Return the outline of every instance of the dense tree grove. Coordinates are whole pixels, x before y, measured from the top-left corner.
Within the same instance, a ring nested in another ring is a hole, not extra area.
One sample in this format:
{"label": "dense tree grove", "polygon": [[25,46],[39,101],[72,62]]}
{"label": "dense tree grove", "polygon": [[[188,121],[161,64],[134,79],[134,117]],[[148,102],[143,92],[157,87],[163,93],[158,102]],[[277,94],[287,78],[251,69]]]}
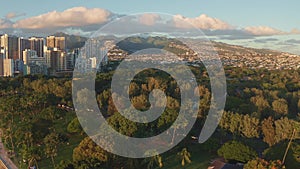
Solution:
{"label": "dense tree grove", "polygon": [[267,161],[263,159],[257,158],[257,159],[249,161],[244,167],[244,169],[285,169],[285,166],[283,166],[280,160],[274,161]]}
{"label": "dense tree grove", "polygon": [[246,162],[254,159],[257,157],[257,153],[254,150],[247,146],[241,143],[236,141],[231,141],[233,142],[228,142],[223,145],[218,151],[218,155],[222,156],[223,157],[227,160],[234,160],[236,161],[245,163]]}
{"label": "dense tree grove", "polygon": [[89,167],[90,168],[94,168],[101,167],[101,163],[102,164],[108,161],[108,153],[106,152],[89,138],[87,137],[74,149],[73,154],[73,160],[75,163],[79,163],[76,165],[85,165]]}
{"label": "dense tree grove", "polygon": [[[207,153],[209,158],[223,157],[229,162],[241,162],[246,164],[245,169],[260,169],[268,168],[281,169],[284,165],[289,169],[296,169],[300,164],[300,70],[291,70],[271,71],[263,69],[256,70],[241,68],[225,67],[227,82],[227,100],[225,110],[217,130],[209,141],[201,145],[195,144],[198,135],[205,121],[210,105],[211,93],[208,75],[204,67],[190,66],[198,82],[197,88],[193,89],[195,95],[200,96],[200,105],[196,123],[187,137],[171,151],[145,159],[134,159],[124,158],[108,153],[94,143],[90,138],[86,136],[73,108],[72,95],[72,82],[70,77],[63,77],[59,78],[40,76],[30,76],[10,78],[0,78],[0,127],[2,131],[2,139],[5,146],[11,153],[11,158],[23,169],[33,165],[42,168],[70,169],[77,168],[81,169],[118,168],[162,168],[170,166],[187,167],[195,164],[199,155],[195,152],[198,148]],[[124,117],[117,111],[116,106],[120,107],[124,106],[124,99],[116,94],[111,92],[110,83],[114,71],[110,69],[105,70],[98,74],[95,82],[97,103],[102,113],[112,127],[119,132],[125,135],[135,137],[147,137],[156,135],[168,129],[177,118],[181,106],[180,98],[181,90],[175,80],[170,75],[154,69],[146,70],[140,73],[132,80],[128,90],[131,103],[137,110],[146,111],[153,103],[157,107],[167,106],[161,116],[154,121],[146,124],[132,122]],[[150,104],[149,95],[155,89],[161,89],[166,95],[166,102],[154,102]],[[80,102],[85,103],[85,95],[92,94],[85,89],[76,94]],[[291,138],[292,142],[288,150],[286,161],[282,165],[282,159]],[[179,134],[184,129],[184,125],[174,129],[173,135]],[[84,104],[88,108],[90,103]],[[187,89],[191,86],[183,86]],[[173,165],[170,161],[176,161]],[[295,129],[296,134],[292,135]],[[116,97],[116,102],[112,101]]]}

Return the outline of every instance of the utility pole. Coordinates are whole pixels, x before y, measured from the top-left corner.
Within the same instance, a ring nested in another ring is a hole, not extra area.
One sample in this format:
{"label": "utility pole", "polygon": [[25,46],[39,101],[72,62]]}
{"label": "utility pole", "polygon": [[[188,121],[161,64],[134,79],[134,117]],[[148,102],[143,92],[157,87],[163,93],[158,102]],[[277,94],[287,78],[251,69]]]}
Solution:
{"label": "utility pole", "polygon": [[282,166],[284,164],[287,154],[292,142],[294,136],[296,132],[296,129],[294,129],[291,137],[287,147],[282,161]]}

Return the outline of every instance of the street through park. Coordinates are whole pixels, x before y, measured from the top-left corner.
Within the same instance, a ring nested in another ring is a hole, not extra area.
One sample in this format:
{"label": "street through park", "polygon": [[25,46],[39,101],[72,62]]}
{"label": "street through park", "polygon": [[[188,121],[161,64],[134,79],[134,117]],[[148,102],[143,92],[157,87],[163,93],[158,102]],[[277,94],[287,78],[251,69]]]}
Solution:
{"label": "street through park", "polygon": [[[0,161],[0,169],[19,169],[16,166],[11,160],[8,156],[8,154],[6,150],[5,149],[4,145],[2,141],[2,130],[0,130],[0,158],[1,156]],[[6,166],[3,166],[4,165]]]}

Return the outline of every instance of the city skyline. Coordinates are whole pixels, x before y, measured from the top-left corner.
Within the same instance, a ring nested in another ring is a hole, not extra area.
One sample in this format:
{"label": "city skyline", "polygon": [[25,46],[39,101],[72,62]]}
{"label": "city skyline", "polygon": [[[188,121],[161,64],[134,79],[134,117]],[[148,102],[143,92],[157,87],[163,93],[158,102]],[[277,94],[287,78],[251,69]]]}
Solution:
{"label": "city skyline", "polygon": [[8,35],[9,34],[0,35],[0,77],[12,77],[17,75],[40,74],[52,74],[61,71],[68,71],[72,69],[74,65],[76,56],[74,52],[75,49],[71,51],[67,51],[66,46],[65,37],[49,36],[45,38],[41,37],[41,38],[34,37],[26,38]]}
{"label": "city skyline", "polygon": [[[3,9],[0,12],[0,34],[9,33],[21,36],[23,34],[38,35],[42,34],[46,36],[59,32],[89,37],[94,32],[110,21],[116,18],[137,13],[150,12],[156,13],[157,12],[172,14],[193,24],[207,35],[209,39],[230,44],[241,45],[248,47],[272,49],[296,54],[300,55],[300,50],[299,46],[300,40],[300,26],[297,21],[296,12],[300,2],[295,0],[287,2],[281,0],[274,2],[261,2],[257,0],[249,2],[245,2],[241,3],[235,0],[230,0],[225,2],[207,1],[191,1],[188,4],[182,1],[164,1],[157,4],[145,1],[129,0],[125,5],[115,5],[120,2],[112,1],[94,1],[88,2],[81,0],[68,3],[61,3],[57,0],[53,1],[45,1],[42,5],[34,0],[30,2],[18,2],[18,6],[15,1],[8,1],[2,2]],[[140,23],[145,24],[157,21],[159,17],[152,15],[146,15]]]}

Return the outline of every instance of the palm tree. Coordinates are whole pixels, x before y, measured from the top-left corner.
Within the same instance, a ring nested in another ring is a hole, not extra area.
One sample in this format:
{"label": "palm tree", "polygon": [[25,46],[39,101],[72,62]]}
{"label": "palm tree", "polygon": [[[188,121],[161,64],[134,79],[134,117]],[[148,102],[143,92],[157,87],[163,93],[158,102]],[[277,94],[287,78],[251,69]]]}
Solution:
{"label": "palm tree", "polygon": [[49,158],[50,156],[54,169],[55,167],[55,162],[54,157],[58,156],[57,155],[58,150],[59,138],[58,134],[53,132],[54,133],[52,133],[48,135],[44,138],[45,150],[45,155]]}
{"label": "palm tree", "polygon": [[38,160],[42,159],[41,158],[40,154],[39,149],[32,147],[28,147],[24,144],[23,144],[20,151],[22,158],[28,162],[28,168],[34,165],[38,168]]}
{"label": "palm tree", "polygon": [[[178,135],[182,135],[185,136],[185,134],[183,134],[177,133],[177,130],[181,130],[179,129],[185,130],[185,129],[188,124],[188,120],[184,117],[178,117],[180,122],[181,123],[179,123],[176,125],[174,125],[172,126],[173,130],[171,144],[174,144],[175,140]],[[185,133],[184,131],[183,133]]]}
{"label": "palm tree", "polygon": [[31,167],[33,164],[37,167],[35,168],[39,168],[38,165],[38,161],[41,160],[41,156],[40,156],[38,151],[37,150],[33,150],[33,151],[29,159],[29,162],[28,162]]}
{"label": "palm tree", "polygon": [[147,169],[157,168],[155,167],[159,166],[157,167],[162,168],[163,166],[162,158],[158,153],[156,150],[151,150],[145,153],[152,156],[153,157],[145,158],[146,159],[142,162],[145,164],[147,164]]}
{"label": "palm tree", "polygon": [[157,163],[160,168],[162,168],[163,167],[162,158],[160,155],[156,155],[155,158]]}
{"label": "palm tree", "polygon": [[178,154],[180,157],[181,161],[181,165],[184,166],[185,166],[186,162],[189,163],[191,163],[190,157],[191,159],[191,155],[188,151],[187,148],[183,148],[181,152],[178,153]]}

